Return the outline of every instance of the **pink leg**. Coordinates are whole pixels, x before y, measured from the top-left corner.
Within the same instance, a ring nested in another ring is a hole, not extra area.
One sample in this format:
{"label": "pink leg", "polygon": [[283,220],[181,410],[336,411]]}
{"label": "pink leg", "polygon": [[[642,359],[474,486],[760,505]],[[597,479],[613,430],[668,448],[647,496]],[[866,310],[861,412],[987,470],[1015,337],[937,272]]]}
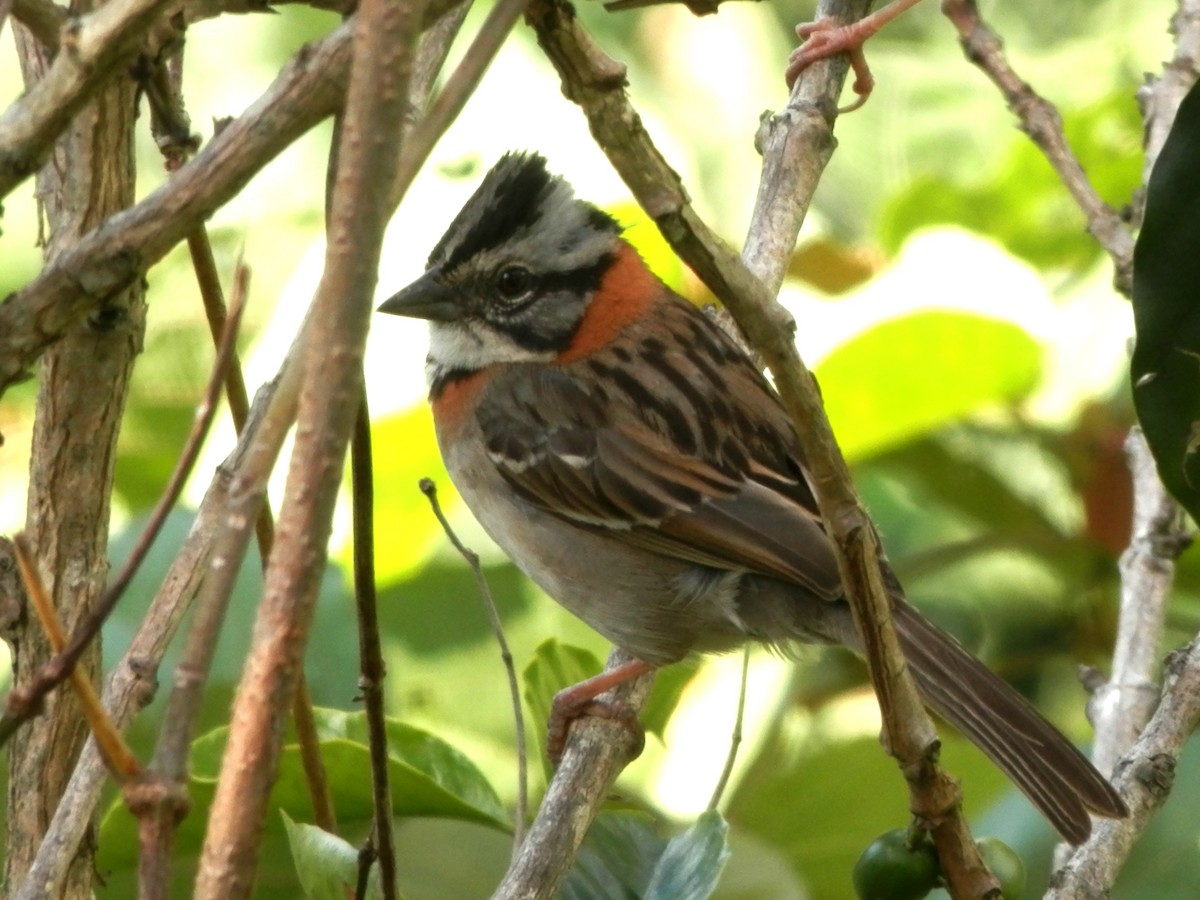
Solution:
{"label": "pink leg", "polygon": [[814,63],[840,52],[848,52],[855,77],[853,89],[860,97],[855,103],[838,111],[848,112],[861,106],[869,96],[874,84],[862,50],[864,42],[886,24],[916,4],[920,0],[894,0],[886,6],[850,25],[840,25],[829,19],[797,25],[796,34],[805,42],[789,56],[785,77],[790,90],[802,71]]}
{"label": "pink leg", "polygon": [[644,742],[644,732],[631,708],[621,702],[598,700],[599,695],[619,685],[653,671],[656,667],[643,661],[635,659],[563,690],[556,694],[553,700],[548,724],[547,753],[552,763],[557,767],[565,747],[571,724],[581,716],[589,715],[621,722]]}

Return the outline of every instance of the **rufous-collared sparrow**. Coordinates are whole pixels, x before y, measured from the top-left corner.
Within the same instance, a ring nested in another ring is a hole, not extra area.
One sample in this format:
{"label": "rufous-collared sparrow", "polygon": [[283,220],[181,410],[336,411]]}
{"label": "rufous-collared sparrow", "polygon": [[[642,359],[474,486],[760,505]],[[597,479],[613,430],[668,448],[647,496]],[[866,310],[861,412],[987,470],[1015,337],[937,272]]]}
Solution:
{"label": "rufous-collared sparrow", "polygon": [[[859,644],[829,539],[818,513],[792,424],[762,373],[720,328],[655,277],[609,215],[583,200],[536,155],[507,154],[497,163],[433,249],[425,275],[381,305],[381,312],[423,318],[431,322],[427,371],[437,436],[449,474],[475,516],[500,547],[548,594],[634,657],[635,661],[561,693],[555,700],[560,722],[570,721],[614,684],[678,660],[693,651],[727,651],[752,640],[785,652],[793,641]],[[1018,694],[908,604],[889,569],[895,628],[919,689],[929,706],[961,730],[1006,773],[1068,841],[1079,844],[1090,832],[1089,812],[1110,817],[1127,814],[1122,799],[1081,753]]]}

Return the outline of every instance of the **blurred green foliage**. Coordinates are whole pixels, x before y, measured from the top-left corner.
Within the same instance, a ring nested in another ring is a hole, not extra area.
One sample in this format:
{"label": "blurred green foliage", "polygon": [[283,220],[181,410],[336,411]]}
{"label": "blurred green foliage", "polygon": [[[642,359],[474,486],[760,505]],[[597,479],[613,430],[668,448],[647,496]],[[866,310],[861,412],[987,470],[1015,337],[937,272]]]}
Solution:
{"label": "blurred green foliage", "polygon": [[[968,66],[935,4],[924,4],[876,37],[867,51],[880,86],[866,108],[837,122],[839,145],[811,213],[784,296],[797,308],[834,424],[895,566],[913,598],[1081,741],[1089,734],[1072,663],[1104,664],[1114,629],[1117,555],[1127,538],[1130,500],[1119,447],[1133,416],[1122,379],[1129,312],[1108,286],[1108,265],[1084,231],[1084,219],[984,78]],[[507,684],[469,570],[449,548],[415,483],[433,476],[458,533],[480,554],[526,686],[528,745],[539,749],[548,697],[572,678],[596,670],[606,644],[529,585],[474,525],[445,477],[422,399],[420,335],[379,322],[367,359],[376,457],[377,568],[393,733],[393,781],[405,897],[484,897],[505,869],[516,766]],[[853,861],[875,834],[908,822],[903,783],[878,745],[862,668],[845,653],[806,650],[780,683],[752,682],[758,704],[724,801],[732,852],[714,896],[726,898],[846,898]],[[781,72],[794,18],[812,12],[774,4],[726,4],[718,17],[696,20],[679,7],[612,16],[595,4],[580,4],[579,16],[613,55],[629,63],[632,96],[705,215],[731,243],[742,240],[759,173],[752,139],[761,109],[784,103]],[[518,31],[397,215],[383,257],[381,297],[410,279],[483,170],[506,148],[540,149],[588,197],[609,206],[665,281],[698,302],[707,296],[629,202],[527,32]],[[1020,71],[1061,108],[1068,137],[1102,197],[1119,207],[1129,203],[1141,177],[1141,130],[1134,99],[1142,75],[1168,56],[1166,1],[1018,2],[987,7]],[[259,896],[336,891],[319,876],[347,872],[367,824],[368,783],[356,703],[357,645],[348,585],[350,540],[340,513],[305,670],[318,703],[341,829],[337,840],[314,833],[293,747],[285,751],[262,854]],[[697,769],[677,727],[686,720],[723,747],[733,709],[716,708],[705,686],[706,663],[691,660],[660,675],[646,753],[620,779],[621,807],[600,818],[565,896],[616,896],[645,888],[670,841],[702,811],[719,772]],[[211,223],[222,272],[243,251],[254,274],[243,347],[252,388],[268,376],[299,321],[318,274],[327,128],[322,128],[292,147]],[[212,353],[185,255],[177,251],[150,274],[150,324],[121,439],[112,560],[122,561],[179,453]],[[185,91],[196,123],[243,110],[299,44],[328,30],[334,17],[288,5],[278,15],[204,23],[189,35]],[[184,896],[220,759],[224,724],[251,630],[261,579],[254,559],[247,561],[218,651],[193,758],[192,811],[181,830],[177,896]],[[1185,896],[1200,875],[1194,808],[1200,753],[1184,757],[1174,797],[1135,853],[1114,898]],[[943,758],[963,783],[969,815],[1022,852],[1034,887],[1045,884],[1054,834],[976,750],[947,733]],[[33,386],[22,386],[0,405],[0,528],[20,525]],[[107,665],[123,651],[191,521],[186,510],[175,515],[105,633]],[[18,288],[37,270],[36,221],[30,188],[6,205],[0,292]],[[136,844],[132,821],[115,800],[100,832],[100,865],[112,897],[132,896]],[[1178,643],[1200,623],[1200,565],[1184,556],[1167,641]],[[187,496],[193,507],[233,440],[228,429],[213,436]],[[135,724],[134,747],[148,759],[161,715],[161,697]],[[716,861],[727,846],[719,818],[704,818],[698,832]],[[694,789],[687,803],[664,790],[662,772],[683,770]],[[160,181],[156,153],[142,134],[143,192]],[[878,306],[870,290],[886,282],[903,293]],[[805,273],[808,247],[822,246],[821,272]],[[962,263],[963,236],[989,252]],[[997,285],[1024,293],[976,303]],[[927,251],[919,270],[906,256],[919,242]],[[16,76],[0,67],[0,88]],[[840,285],[834,299],[816,285]],[[159,675],[170,684],[171,655]]]}

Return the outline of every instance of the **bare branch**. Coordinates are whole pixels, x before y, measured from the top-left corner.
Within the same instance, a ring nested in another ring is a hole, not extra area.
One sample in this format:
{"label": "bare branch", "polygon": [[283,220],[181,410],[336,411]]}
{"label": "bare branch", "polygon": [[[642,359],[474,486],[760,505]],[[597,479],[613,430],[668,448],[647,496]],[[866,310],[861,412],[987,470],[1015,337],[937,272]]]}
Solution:
{"label": "bare branch", "polygon": [[6,196],[15,186],[38,170],[46,158],[54,141],[84,104],[113,78],[123,74],[124,65],[136,54],[141,39],[173,0],[110,0],[88,15],[71,21],[61,37],[55,61],[45,75],[0,116],[0,197]]}
{"label": "bare branch", "polygon": [[1107,896],[1136,841],[1169,795],[1180,753],[1200,722],[1200,639],[1169,657],[1161,702],[1156,712],[1126,757],[1118,765],[1112,782],[1131,809],[1127,819],[1102,819],[1095,822],[1091,838],[1076,850],[1067,863],[1053,875],[1045,900],[1087,900]]}
{"label": "bare branch", "polygon": [[[1095,756],[1100,768],[1114,767],[1114,783],[1131,809],[1129,818],[1119,821],[1099,820],[1089,840],[1075,850],[1053,877],[1047,900],[1079,900],[1107,894],[1141,834],[1169,794],[1180,751],[1200,720],[1200,639],[1168,658],[1162,693],[1155,711],[1152,685],[1165,610],[1173,581],[1175,559],[1187,539],[1178,520],[1178,506],[1166,493],[1140,431],[1135,429],[1126,444],[1135,492],[1133,533],[1130,546],[1121,558],[1121,609],[1112,675],[1097,691],[1091,707],[1097,733]],[[1173,123],[1179,105],[1200,71],[1200,1],[1182,0],[1171,25],[1176,37],[1175,55],[1160,77],[1149,82],[1139,93],[1147,134],[1144,180],[1148,179]],[[1153,714],[1143,731],[1142,726],[1151,710]]]}
{"label": "bare branch", "polygon": [[1061,117],[1054,106],[1043,98],[1013,70],[1005,57],[1000,39],[981,18],[974,0],[943,0],[943,11],[958,29],[965,56],[986,74],[1000,90],[1009,108],[1018,119],[1021,128],[1041,151],[1086,217],[1088,231],[1112,259],[1114,266],[1114,285],[1122,295],[1131,295],[1134,238],[1131,230],[1120,214],[1099,197],[1066,141]]}
{"label": "bare branch", "polygon": [[[41,362],[30,462],[26,526],[38,571],[62,621],[81,622],[100,598],[109,575],[108,538],[117,440],[135,358],[142,346],[146,307],[140,283],[113,293],[78,320]],[[43,244],[47,265],[52,266],[69,256],[83,234],[134,201],[133,148],[135,105],[133,83],[126,79],[111,80],[76,117],[76,127],[61,135],[55,146],[56,165],[43,167],[37,177],[37,194],[49,232]],[[89,731],[71,692],[57,692],[47,698],[43,714],[23,727],[10,743],[5,885],[10,894],[25,887],[27,874]],[[22,686],[54,652],[39,628],[28,627],[13,636],[14,686]],[[56,65],[24,29],[14,29],[23,77],[31,92],[46,81]],[[90,849],[83,847],[70,862],[63,896],[87,893],[93,880]],[[93,642],[79,657],[74,669],[95,681],[100,673],[99,643]]]}
{"label": "bare branch", "polygon": [[196,883],[196,898],[240,898],[249,894],[283,730],[283,716],[294,690],[324,565],[336,493],[362,387],[362,360],[383,230],[392,208],[378,184],[392,181],[408,98],[408,83],[421,24],[422,4],[397,4],[384,0],[366,0],[359,9],[354,36],[354,59],[345,106],[324,273],[314,303],[298,425],[277,541],[270,562],[251,649],[238,695]]}
{"label": "bare branch", "polygon": [[52,261],[32,283],[0,303],[0,392],[22,377],[38,355],[109,298],[131,284],[214,211],[241,190],[253,175],[300,135],[332,113],[342,100],[348,69],[352,23],[344,24],[324,39],[297,52],[266,92],[241,116],[221,130],[194,159],[180,168],[173,178],[136,205],[109,218]]}
{"label": "bare branch", "polygon": [[311,316],[306,321],[283,366],[270,400],[230,491],[229,501],[208,558],[208,565],[175,674],[174,688],[168,700],[152,764],[135,790],[126,791],[126,804],[138,815],[142,844],[139,865],[140,892],[158,897],[165,896],[174,831],[186,811],[188,754],[198,712],[228,604],[265,496],[267,483],[285,438],[295,418],[302,375],[303,350]]}
{"label": "bare branch", "polygon": [[1101,772],[1112,772],[1120,758],[1129,751],[1153,713],[1160,694],[1156,686],[1161,654],[1162,627],[1174,580],[1175,560],[1190,543],[1178,504],[1169,496],[1158,477],[1156,465],[1140,429],[1132,429],[1126,441],[1126,452],[1134,482],[1134,513],[1131,543],[1121,558],[1121,604],[1112,668],[1108,682],[1095,691],[1089,707],[1096,735],[1092,756]]}
{"label": "bare branch", "polygon": [[492,592],[484,574],[477,554],[463,544],[448,522],[438,501],[436,484],[429,477],[420,480],[420,489],[428,499],[433,513],[449,540],[471,569],[481,596],[490,625],[500,650],[502,662],[508,682],[513,710],[515,738],[518,761],[518,786],[514,817],[514,855],[519,851],[524,839],[528,804],[528,758],[523,710],[513,656],[509,648]]}
{"label": "bare branch", "polygon": [[[293,718],[303,768],[316,823],[319,827],[332,832],[336,826],[331,790],[320,750],[316,724],[306,680],[302,675],[293,707]],[[227,313],[215,260],[206,227],[202,225],[186,238],[211,333],[215,342],[226,328]],[[226,377],[225,391],[236,434],[240,436],[245,427],[249,410],[249,401],[241,364],[235,352]],[[274,522],[269,503],[263,502],[254,526],[260,559],[264,570],[274,541]]]}
{"label": "bare branch", "polygon": [[395,846],[393,831],[384,687],[387,672],[380,638],[374,560],[374,496],[370,416],[365,389],[361,396],[351,442],[351,459],[354,585],[360,654],[359,696],[363,702],[368,729],[374,821],[372,847],[380,866],[380,887],[385,900],[393,900],[397,896]]}
{"label": "bare branch", "polygon": [[[617,776],[641,746],[637,737],[629,728],[617,722],[587,715],[572,723],[570,740],[517,857],[491,900],[548,900],[555,897],[593,820]],[[621,685],[612,692],[611,701],[637,712],[643,707],[654,680],[651,673]],[[610,671],[633,659],[615,647],[605,666]]]}

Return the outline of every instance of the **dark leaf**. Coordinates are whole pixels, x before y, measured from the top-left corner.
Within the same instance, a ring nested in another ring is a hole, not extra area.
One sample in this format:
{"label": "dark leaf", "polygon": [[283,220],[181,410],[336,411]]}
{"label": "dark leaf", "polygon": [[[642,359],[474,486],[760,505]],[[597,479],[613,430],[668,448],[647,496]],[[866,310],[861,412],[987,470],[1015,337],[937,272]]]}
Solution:
{"label": "dark leaf", "polygon": [[1200,91],[1193,87],[1180,106],[1171,131],[1157,161],[1149,183],[1145,217],[1134,255],[1134,312],[1137,339],[1131,369],[1135,407],[1164,484],[1195,518],[1200,518],[1200,461],[1195,452],[1200,443]]}

